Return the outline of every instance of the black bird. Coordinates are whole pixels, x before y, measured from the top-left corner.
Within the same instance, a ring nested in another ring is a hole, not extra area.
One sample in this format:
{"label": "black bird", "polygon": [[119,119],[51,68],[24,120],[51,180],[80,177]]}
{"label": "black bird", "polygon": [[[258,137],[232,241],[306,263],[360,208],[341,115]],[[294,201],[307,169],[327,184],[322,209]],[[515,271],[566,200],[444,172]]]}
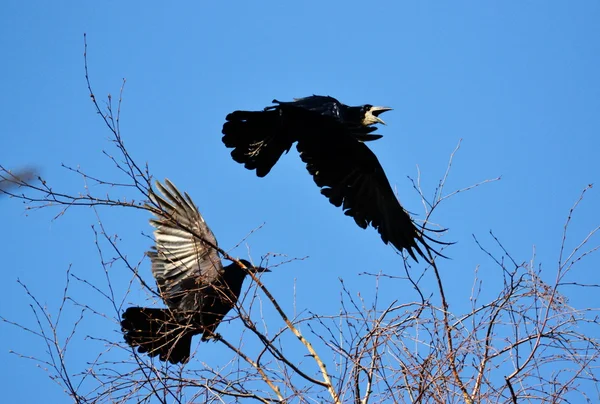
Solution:
{"label": "black bird", "polygon": [[38,175],[35,169],[30,168],[22,169],[18,171],[14,172],[8,170],[1,166],[0,167],[0,195],[5,194],[12,195],[12,189],[23,186],[27,186],[31,180],[35,178]]}
{"label": "black bird", "polygon": [[[171,363],[185,363],[189,360],[192,336],[202,333],[202,341],[216,337],[215,330],[225,315],[233,308],[241,293],[241,288],[247,272],[235,263],[224,267],[216,249],[217,241],[188,194],[182,195],[170,181],[166,180],[164,186],[157,181],[157,186],[164,198],[151,192],[150,199],[164,212],[160,213],[154,208],[156,218],[149,221],[156,229],[154,233],[156,244],[148,254],[152,263],[152,273],[157,282],[160,294],[169,309],[136,307],[129,307],[123,314],[121,324],[125,340],[131,347],[138,347],[138,351]],[[249,271],[260,272],[269,270],[254,266],[246,260],[240,260]]]}
{"label": "black bird", "polygon": [[314,95],[289,102],[272,101],[275,105],[267,107],[262,111],[236,111],[227,115],[222,131],[224,144],[229,148],[233,148],[231,155],[235,161],[256,172],[259,177],[267,175],[284,152],[288,152],[295,141],[301,158],[317,185],[332,204],[343,209],[346,215],[353,217],[358,226],[365,229],[369,224],[377,229],[384,243],[390,242],[399,251],[404,249],[417,261],[414,251],[427,260],[433,249],[427,244],[427,240],[443,244],[431,238],[419,230],[408,214],[399,203],[377,158],[363,142],[379,139],[382,135],[370,134],[376,130],[375,123],[385,124],[378,116],[391,108],[368,105],[348,106],[331,97]]}

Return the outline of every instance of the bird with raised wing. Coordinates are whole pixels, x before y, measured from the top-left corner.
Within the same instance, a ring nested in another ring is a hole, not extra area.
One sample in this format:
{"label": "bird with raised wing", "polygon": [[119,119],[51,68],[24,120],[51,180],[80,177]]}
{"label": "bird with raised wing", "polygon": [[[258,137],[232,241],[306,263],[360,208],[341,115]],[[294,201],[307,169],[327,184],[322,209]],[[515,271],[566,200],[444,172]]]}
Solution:
{"label": "bird with raised wing", "polygon": [[269,270],[254,266],[246,260],[240,260],[246,269],[235,263],[223,266],[217,250],[217,240],[187,193],[181,194],[169,180],[165,180],[165,185],[157,182],[157,187],[163,196],[151,192],[150,197],[153,206],[147,206],[157,216],[149,222],[154,226],[155,246],[148,252],[152,265],[152,273],[157,283],[159,293],[168,308],[129,307],[123,314],[121,324],[125,340],[131,347],[137,347],[138,351],[174,364],[189,362],[192,337],[201,333],[203,341],[216,337],[215,331],[226,314],[234,307],[240,296],[242,285],[248,271],[264,272]]}

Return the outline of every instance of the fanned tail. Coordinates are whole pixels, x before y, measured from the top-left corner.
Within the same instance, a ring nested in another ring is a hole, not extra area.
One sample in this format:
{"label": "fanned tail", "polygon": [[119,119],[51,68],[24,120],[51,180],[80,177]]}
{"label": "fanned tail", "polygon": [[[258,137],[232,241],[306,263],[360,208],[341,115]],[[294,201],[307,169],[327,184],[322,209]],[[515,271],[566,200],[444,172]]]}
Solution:
{"label": "fanned tail", "polygon": [[130,307],[123,313],[121,325],[125,340],[131,347],[138,347],[138,353],[146,353],[152,357],[159,356],[160,361],[168,361],[174,364],[185,363],[189,360],[192,336],[197,332],[177,322],[169,309]]}
{"label": "fanned tail", "polygon": [[248,170],[256,170],[257,176],[262,177],[266,176],[277,162],[283,153],[289,151],[293,141],[286,134],[281,122],[278,106],[271,109],[262,111],[236,111],[228,115],[222,131],[223,135],[222,142],[229,148],[233,148],[231,155],[236,162],[243,164]]}

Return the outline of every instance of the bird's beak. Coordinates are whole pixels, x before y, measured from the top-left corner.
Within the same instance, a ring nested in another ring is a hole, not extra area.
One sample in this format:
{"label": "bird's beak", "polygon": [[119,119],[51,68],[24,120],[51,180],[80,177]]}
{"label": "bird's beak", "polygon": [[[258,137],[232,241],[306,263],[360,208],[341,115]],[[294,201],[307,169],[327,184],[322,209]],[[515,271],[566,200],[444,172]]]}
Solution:
{"label": "bird's beak", "polygon": [[254,267],[254,271],[258,273],[261,272],[270,272],[272,271],[266,268],[260,267]]}
{"label": "bird's beak", "polygon": [[386,124],[383,120],[379,118],[380,117],[378,116],[384,112],[392,110],[392,108],[388,107],[379,106],[375,106],[371,108],[371,113],[380,124],[386,125]]}

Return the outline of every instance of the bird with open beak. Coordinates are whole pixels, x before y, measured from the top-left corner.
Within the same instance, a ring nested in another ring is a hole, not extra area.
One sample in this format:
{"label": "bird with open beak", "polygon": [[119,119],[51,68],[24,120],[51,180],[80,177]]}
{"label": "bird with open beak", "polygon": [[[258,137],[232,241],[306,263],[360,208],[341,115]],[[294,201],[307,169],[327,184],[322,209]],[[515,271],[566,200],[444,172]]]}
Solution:
{"label": "bird with open beak", "polygon": [[384,112],[392,110],[392,108],[388,107],[379,106],[363,105],[364,111],[364,117],[362,121],[362,126],[367,126],[379,123],[385,125],[387,124],[378,116]]}
{"label": "bird with open beak", "polygon": [[429,259],[435,250],[430,247],[429,242],[440,243],[424,233],[420,225],[415,224],[409,215],[400,204],[376,156],[365,143],[382,138],[380,134],[374,134],[378,123],[386,124],[379,116],[392,108],[367,104],[355,106],[349,106],[330,96],[313,95],[288,102],[273,100],[273,105],[257,111],[237,110],[227,115],[222,131],[225,146],[232,149],[231,155],[234,160],[250,170],[256,170],[257,177],[266,177],[283,154],[289,152],[294,143],[314,182],[332,205],[342,208],[345,215],[353,218],[358,226],[364,229],[371,225],[378,231],[384,243],[390,243],[399,251],[406,250],[413,259],[417,260],[417,255]]}

